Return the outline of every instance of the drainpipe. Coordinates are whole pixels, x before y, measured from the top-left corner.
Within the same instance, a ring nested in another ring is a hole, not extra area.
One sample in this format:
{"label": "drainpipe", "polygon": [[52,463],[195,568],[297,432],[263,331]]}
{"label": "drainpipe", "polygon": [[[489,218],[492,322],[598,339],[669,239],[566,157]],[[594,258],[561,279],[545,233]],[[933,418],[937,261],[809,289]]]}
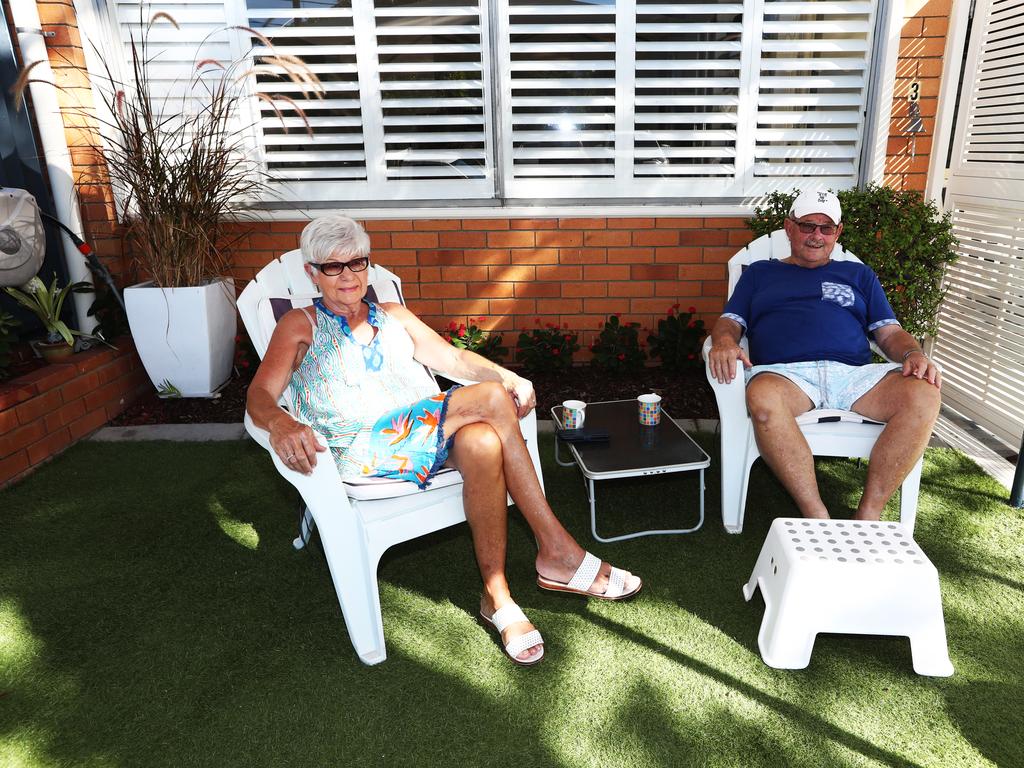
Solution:
{"label": "drainpipe", "polygon": [[[79,235],[84,234],[77,194],[73,182],[70,153],[67,144],[62,117],[56,94],[54,74],[50,66],[35,0],[9,0],[24,67],[36,61],[42,62],[32,71],[33,79],[41,81],[30,84],[30,93],[44,155],[57,217]],[[84,281],[92,285],[94,280],[84,258],[70,238],[60,232],[70,281]],[[86,313],[93,300],[93,294],[72,294],[77,329],[88,330],[94,321]]]}

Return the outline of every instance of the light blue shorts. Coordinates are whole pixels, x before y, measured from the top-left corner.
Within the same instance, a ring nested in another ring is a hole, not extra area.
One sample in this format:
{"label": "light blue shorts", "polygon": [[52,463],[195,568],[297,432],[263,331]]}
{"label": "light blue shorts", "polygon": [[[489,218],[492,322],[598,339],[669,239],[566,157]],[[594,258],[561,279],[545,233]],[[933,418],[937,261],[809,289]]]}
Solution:
{"label": "light blue shorts", "polygon": [[834,361],[814,361],[753,366],[745,374],[747,384],[755,376],[761,373],[773,373],[783,376],[798,386],[813,402],[814,408],[850,410],[853,403],[866,393],[891,371],[901,369],[902,365],[895,363],[882,363],[853,366]]}

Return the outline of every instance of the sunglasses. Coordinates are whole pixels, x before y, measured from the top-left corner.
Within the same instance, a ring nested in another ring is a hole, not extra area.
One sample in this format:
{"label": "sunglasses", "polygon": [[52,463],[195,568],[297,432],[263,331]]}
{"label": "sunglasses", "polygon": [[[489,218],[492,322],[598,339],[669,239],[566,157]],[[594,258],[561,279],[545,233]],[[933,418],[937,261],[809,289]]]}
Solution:
{"label": "sunglasses", "polygon": [[791,218],[790,220],[796,225],[800,232],[804,234],[813,234],[816,229],[820,231],[822,235],[828,237],[834,235],[838,228],[835,224],[817,224],[810,222],[804,222]]}
{"label": "sunglasses", "polygon": [[342,274],[346,267],[350,269],[351,272],[356,273],[365,271],[369,265],[369,257],[359,257],[346,262],[333,261],[321,263],[310,262],[310,266],[316,269],[325,276],[337,276]]}

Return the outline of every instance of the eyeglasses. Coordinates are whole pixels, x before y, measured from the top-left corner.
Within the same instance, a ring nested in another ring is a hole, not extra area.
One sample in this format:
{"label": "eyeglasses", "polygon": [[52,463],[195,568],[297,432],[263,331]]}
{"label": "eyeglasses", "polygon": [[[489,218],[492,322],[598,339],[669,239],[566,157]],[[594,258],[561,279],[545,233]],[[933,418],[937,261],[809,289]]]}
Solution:
{"label": "eyeglasses", "polygon": [[321,263],[310,262],[310,266],[316,269],[324,275],[329,276],[337,276],[342,274],[346,267],[350,269],[351,272],[356,273],[365,271],[369,265],[369,257],[359,257],[346,262],[333,261]]}
{"label": "eyeglasses", "polygon": [[810,222],[805,222],[790,218],[802,234],[810,234],[814,233],[816,229],[820,231],[823,236],[829,237],[835,234],[838,228],[835,224],[817,224]]}

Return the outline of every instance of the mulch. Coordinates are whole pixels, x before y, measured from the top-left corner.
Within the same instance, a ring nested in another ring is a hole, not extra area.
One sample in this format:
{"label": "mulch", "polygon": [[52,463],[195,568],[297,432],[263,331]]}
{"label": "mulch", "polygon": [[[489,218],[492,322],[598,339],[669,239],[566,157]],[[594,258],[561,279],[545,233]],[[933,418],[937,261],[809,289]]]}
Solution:
{"label": "mulch", "polygon": [[[670,375],[658,367],[645,368],[635,372],[613,375],[600,372],[589,366],[577,366],[566,372],[538,375],[531,377],[538,395],[538,417],[545,419],[550,418],[550,408],[567,399],[578,399],[588,402],[635,398],[639,394],[654,392],[661,395],[666,412],[677,418],[695,418],[718,419],[718,414],[713,394],[702,369]],[[111,422],[111,426],[196,423],[237,423],[243,420],[246,393],[251,377],[247,369],[237,372],[216,398],[161,399],[153,392],[145,396]]]}

